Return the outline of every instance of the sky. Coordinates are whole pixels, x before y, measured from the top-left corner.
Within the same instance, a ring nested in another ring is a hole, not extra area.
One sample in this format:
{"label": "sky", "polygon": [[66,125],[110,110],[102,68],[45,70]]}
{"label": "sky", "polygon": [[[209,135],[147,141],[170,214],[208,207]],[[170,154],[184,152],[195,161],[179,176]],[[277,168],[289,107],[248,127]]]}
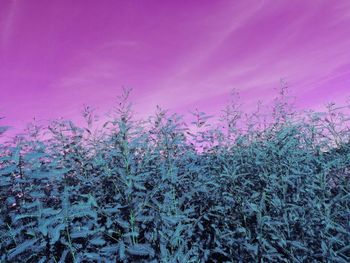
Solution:
{"label": "sky", "polygon": [[20,129],[34,117],[42,122],[61,117],[79,122],[83,103],[96,107],[101,116],[113,107],[123,87],[132,88],[131,98],[137,115],[144,117],[154,113],[156,105],[181,114],[197,108],[210,114],[218,115],[228,101],[231,90],[236,88],[246,111],[255,107],[257,99],[270,104],[282,79],[288,83],[290,94],[296,97],[296,107],[318,109],[331,100],[342,105],[350,95],[350,0],[310,1],[265,1],[253,0],[232,1],[224,0],[178,1],[150,0],[146,1],[82,0],[0,0],[0,116],[6,117],[0,123]]}

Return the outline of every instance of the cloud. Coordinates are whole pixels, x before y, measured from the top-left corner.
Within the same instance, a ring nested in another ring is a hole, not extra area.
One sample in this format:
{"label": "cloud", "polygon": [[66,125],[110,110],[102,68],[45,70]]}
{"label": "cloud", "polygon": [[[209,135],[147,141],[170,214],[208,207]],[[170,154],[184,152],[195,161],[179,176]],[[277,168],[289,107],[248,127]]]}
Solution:
{"label": "cloud", "polygon": [[7,45],[8,44],[14,29],[15,19],[16,19],[19,7],[19,1],[17,0],[11,0],[6,12],[0,25],[0,45],[2,49],[5,49]]}
{"label": "cloud", "polygon": [[127,40],[113,40],[115,41],[111,41],[107,42],[100,46],[100,49],[103,50],[103,49],[116,48],[123,46],[124,47],[133,47],[138,45],[139,43],[137,41]]}

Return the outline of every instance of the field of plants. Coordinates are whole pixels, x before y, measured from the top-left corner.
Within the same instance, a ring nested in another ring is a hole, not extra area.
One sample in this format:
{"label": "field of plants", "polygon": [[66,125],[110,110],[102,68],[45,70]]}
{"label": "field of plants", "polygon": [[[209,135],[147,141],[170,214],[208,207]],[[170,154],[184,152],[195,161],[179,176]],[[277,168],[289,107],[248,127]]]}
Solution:
{"label": "field of plants", "polygon": [[[221,113],[219,125],[212,124],[210,116],[200,111],[193,111],[193,123],[186,124],[180,116],[157,107],[155,114],[146,120],[136,120],[128,98],[130,90],[123,91],[109,120],[101,127],[96,127],[94,111],[89,106],[84,107],[83,115],[87,124],[80,128],[69,120],[53,120],[47,128],[33,123],[29,124],[25,135],[14,137],[12,141],[0,145],[0,262],[33,262],[37,263],[78,262],[315,262],[350,263],[350,143],[349,116],[340,108],[330,102],[325,112],[295,112],[286,95],[285,89],[281,89],[268,116],[261,115],[259,109],[248,115],[241,112],[239,104],[233,99]],[[0,134],[6,131],[4,118]]]}

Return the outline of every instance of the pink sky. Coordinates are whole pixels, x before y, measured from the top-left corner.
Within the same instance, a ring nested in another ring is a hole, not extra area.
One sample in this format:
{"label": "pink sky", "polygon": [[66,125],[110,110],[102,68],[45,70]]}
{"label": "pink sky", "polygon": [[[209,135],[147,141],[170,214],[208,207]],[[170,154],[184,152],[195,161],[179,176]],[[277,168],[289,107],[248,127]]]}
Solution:
{"label": "pink sky", "polygon": [[343,103],[350,94],[350,0],[310,1],[223,1],[219,0],[176,1],[52,0],[0,0],[0,116],[6,117],[0,124],[21,128],[35,116],[39,121],[61,117],[79,121],[83,102],[96,107],[101,115],[112,107],[123,86],[133,88],[132,99],[136,111],[145,117],[153,113],[157,104],[182,114],[197,107],[205,112],[217,114],[224,107],[232,88],[236,88],[241,94],[242,101],[249,110],[259,99],[268,102],[272,100],[282,77],[289,83],[291,94],[296,96],[298,108],[318,108],[327,101]]}

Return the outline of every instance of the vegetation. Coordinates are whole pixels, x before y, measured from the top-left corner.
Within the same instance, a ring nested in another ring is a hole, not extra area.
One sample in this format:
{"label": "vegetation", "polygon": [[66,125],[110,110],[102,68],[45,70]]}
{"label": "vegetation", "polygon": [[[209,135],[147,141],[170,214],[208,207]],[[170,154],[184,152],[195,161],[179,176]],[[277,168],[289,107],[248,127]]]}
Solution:
{"label": "vegetation", "polygon": [[[325,113],[306,112],[299,114],[293,110],[283,87],[273,107],[271,118],[264,118],[259,109],[251,115],[243,115],[235,100],[228,105],[221,116],[220,125],[215,126],[209,122],[210,116],[198,111],[193,112],[195,120],[190,127],[176,114],[171,115],[159,107],[154,115],[146,121],[135,121],[128,98],[129,90],[124,90],[112,117],[102,128],[94,127],[95,114],[91,107],[85,107],[83,113],[87,123],[86,127],[78,127],[70,121],[55,120],[45,129],[34,123],[28,126],[26,136],[16,136],[12,142],[0,145],[0,262],[336,262],[350,262],[350,134],[345,114],[331,103]],[[43,139],[42,134],[50,135],[49,139]],[[7,131],[3,126],[0,133]]]}

